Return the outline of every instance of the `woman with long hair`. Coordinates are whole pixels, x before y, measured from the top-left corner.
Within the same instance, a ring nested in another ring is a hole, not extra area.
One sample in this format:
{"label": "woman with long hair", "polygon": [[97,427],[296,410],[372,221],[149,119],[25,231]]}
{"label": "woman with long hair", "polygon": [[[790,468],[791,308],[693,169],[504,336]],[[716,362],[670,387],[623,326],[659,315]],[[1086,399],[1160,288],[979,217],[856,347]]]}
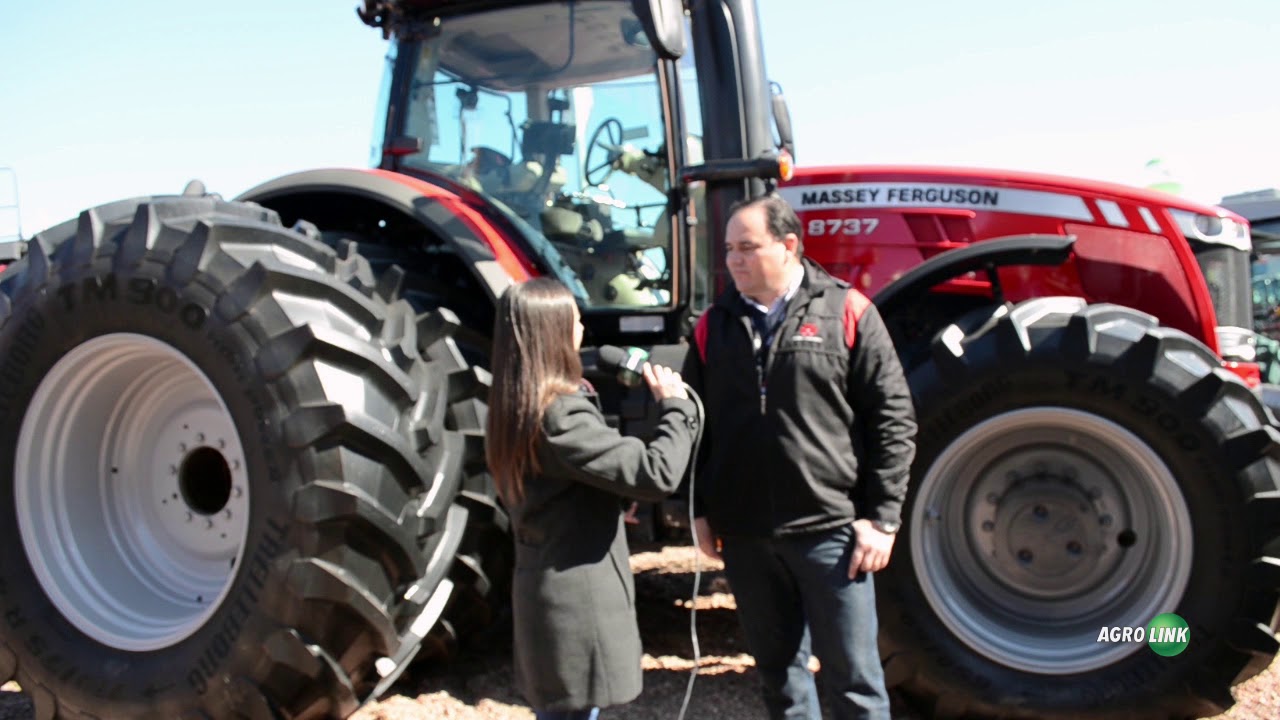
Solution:
{"label": "woman with long hair", "polygon": [[516,547],[516,566],[513,584],[515,682],[541,720],[595,720],[601,707],[626,703],[637,697],[642,687],[641,646],[634,605],[634,587],[623,521],[623,499],[658,501],[676,490],[688,462],[698,419],[679,374],[668,368],[646,364],[642,372],[658,404],[660,419],[651,443],[624,436],[608,426],[583,378],[579,353],[583,330],[576,302],[566,288],[554,280],[539,278],[510,287],[500,299],[495,324],[486,452],[489,468],[509,513]]}

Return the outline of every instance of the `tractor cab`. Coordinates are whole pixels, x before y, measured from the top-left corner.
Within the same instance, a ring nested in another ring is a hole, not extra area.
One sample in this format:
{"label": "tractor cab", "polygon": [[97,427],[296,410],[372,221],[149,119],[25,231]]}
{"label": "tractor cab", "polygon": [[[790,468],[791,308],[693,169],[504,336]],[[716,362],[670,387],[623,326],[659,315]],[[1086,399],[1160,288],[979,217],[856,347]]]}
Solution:
{"label": "tractor cab", "polygon": [[584,308],[658,309],[672,305],[673,216],[670,201],[674,163],[684,162],[685,142],[674,142],[680,154],[667,153],[672,138],[685,135],[666,97],[666,77],[633,4],[608,0],[561,4],[518,5],[467,14],[440,14],[420,32],[396,39],[390,49],[384,97],[400,101],[385,104],[387,139],[378,150],[379,162],[399,171],[453,182],[480,194],[550,242],[541,246],[559,256],[579,281]]}
{"label": "tractor cab", "polygon": [[[722,257],[712,249],[710,228],[722,227],[730,205],[783,175],[772,118],[784,107],[765,81],[754,3],[726,0],[727,13],[705,5],[653,0],[582,0],[564,3],[506,2],[366,2],[361,18],[390,38],[372,164],[383,169],[417,177],[463,195],[474,193],[486,207],[504,215],[520,236],[516,245],[577,292],[591,339],[599,343],[648,345],[676,343],[688,331],[691,312],[706,306],[725,276]],[[786,145],[789,129],[776,130]]]}

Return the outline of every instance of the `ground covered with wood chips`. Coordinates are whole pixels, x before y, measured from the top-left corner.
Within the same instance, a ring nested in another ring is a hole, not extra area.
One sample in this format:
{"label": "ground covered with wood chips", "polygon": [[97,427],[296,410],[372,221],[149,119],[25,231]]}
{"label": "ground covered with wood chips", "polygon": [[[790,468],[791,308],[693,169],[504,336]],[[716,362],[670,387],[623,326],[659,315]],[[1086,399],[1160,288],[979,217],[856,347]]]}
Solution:
{"label": "ground covered with wood chips", "polygon": [[[638,615],[646,652],[644,659],[644,691],[636,702],[601,713],[607,720],[676,720],[686,696],[693,660],[688,608],[694,569],[694,553],[688,546],[640,548],[631,558],[636,577]],[[499,628],[477,642],[447,667],[417,667],[380,701],[363,707],[351,720],[532,720],[533,714],[514,689],[508,635]],[[703,560],[697,616],[701,671],[693,687],[685,717],[742,720],[765,720],[752,660],[744,649],[736,622],[734,601],[717,563]],[[1280,664],[1278,660],[1264,673],[1235,689],[1236,706],[1212,720],[1275,720],[1280,717]],[[31,705],[15,683],[0,686],[0,720],[32,720]],[[894,698],[894,720],[923,720]]]}

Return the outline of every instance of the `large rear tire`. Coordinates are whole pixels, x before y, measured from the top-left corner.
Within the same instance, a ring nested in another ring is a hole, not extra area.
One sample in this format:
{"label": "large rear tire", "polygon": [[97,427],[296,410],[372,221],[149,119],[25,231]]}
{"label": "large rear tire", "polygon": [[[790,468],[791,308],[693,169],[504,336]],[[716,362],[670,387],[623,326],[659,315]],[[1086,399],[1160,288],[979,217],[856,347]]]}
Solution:
{"label": "large rear tire", "polygon": [[0,274],[0,615],[0,682],[14,678],[34,700],[37,717],[344,718],[398,676],[426,638],[449,630],[439,619],[457,584],[478,582],[454,560],[463,544],[470,506],[483,499],[485,486],[463,488],[475,475],[486,374],[463,362],[439,314],[419,319],[398,295],[402,274],[393,269],[377,280],[350,243],[334,251],[304,222],[285,230],[273,211],[205,196],[116,202],[36,236],[27,256]]}
{"label": "large rear tire", "polygon": [[[909,373],[921,420],[918,453],[906,510],[905,542],[899,546],[881,584],[880,620],[887,677],[938,717],[1165,718],[1214,715],[1232,704],[1230,686],[1265,668],[1277,651],[1275,631],[1280,561],[1280,449],[1262,404],[1203,344],[1136,311],[1109,305],[1087,306],[1077,298],[1045,298],[971,314],[937,335],[930,360]],[[1141,643],[1098,642],[1102,627],[1145,627],[1155,615],[1174,612],[1190,623],[1190,643],[1180,655],[1163,658]]]}

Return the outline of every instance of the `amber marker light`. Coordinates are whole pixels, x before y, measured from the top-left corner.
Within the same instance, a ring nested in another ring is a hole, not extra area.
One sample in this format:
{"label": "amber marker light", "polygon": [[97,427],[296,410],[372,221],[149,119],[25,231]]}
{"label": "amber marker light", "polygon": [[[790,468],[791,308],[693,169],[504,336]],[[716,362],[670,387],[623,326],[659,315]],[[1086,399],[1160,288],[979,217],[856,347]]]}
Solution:
{"label": "amber marker light", "polygon": [[778,155],[779,176],[782,181],[790,181],[794,175],[794,165],[792,156],[788,151],[784,150]]}

